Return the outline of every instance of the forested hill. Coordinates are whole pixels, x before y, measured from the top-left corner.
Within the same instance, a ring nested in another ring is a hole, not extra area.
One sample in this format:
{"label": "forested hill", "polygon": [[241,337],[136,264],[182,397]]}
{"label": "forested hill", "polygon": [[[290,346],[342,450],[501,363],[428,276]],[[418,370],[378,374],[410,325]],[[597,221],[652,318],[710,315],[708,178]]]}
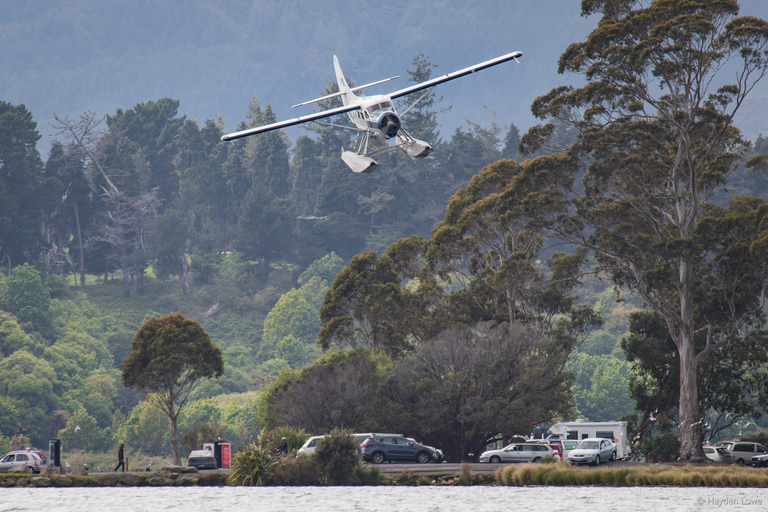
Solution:
{"label": "forested hill", "polygon": [[[337,54],[347,76],[359,84],[401,74],[396,87],[403,87],[412,58],[423,53],[441,74],[518,49],[525,54],[520,65],[511,64],[440,87],[438,91],[453,108],[439,117],[445,136],[468,120],[489,125],[492,111],[500,124],[514,123],[523,131],[534,122],[529,111],[532,100],[564,81],[557,74],[557,59],[570,43],[583,40],[597,21],[580,17],[580,0],[548,0],[539,2],[492,0],[482,2],[418,0],[395,0],[388,2],[230,0],[226,1],[190,0],[94,2],[83,0],[31,0],[23,2],[2,2],[0,14],[0,99],[15,104],[25,104],[38,123],[43,154],[53,133],[53,114],[74,116],[89,110],[103,115],[147,101],[168,97],[180,100],[180,113],[201,121],[221,114],[230,131],[244,118],[248,103],[254,96],[273,107],[278,118],[296,114],[287,107],[317,96],[332,77],[332,55]],[[753,92],[737,123],[751,137],[760,131],[757,121],[765,118],[768,84]],[[762,0],[743,0],[741,14],[768,18],[768,4]]]}

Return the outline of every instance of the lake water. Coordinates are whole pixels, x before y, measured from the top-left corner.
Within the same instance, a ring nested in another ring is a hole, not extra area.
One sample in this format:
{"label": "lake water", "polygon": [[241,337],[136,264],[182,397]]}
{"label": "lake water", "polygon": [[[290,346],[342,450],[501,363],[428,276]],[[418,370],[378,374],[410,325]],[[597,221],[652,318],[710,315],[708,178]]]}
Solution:
{"label": "lake water", "polygon": [[209,487],[45,488],[16,488],[0,489],[0,512],[35,511],[161,511],[172,510],[226,512],[241,510],[256,510],[260,512],[297,511],[330,512],[402,512],[501,511],[530,512],[655,511],[707,511],[722,510],[759,511],[768,510],[768,489],[738,488],[669,488],[647,487],[619,488],[593,487],[444,487],[427,486],[423,487]]}

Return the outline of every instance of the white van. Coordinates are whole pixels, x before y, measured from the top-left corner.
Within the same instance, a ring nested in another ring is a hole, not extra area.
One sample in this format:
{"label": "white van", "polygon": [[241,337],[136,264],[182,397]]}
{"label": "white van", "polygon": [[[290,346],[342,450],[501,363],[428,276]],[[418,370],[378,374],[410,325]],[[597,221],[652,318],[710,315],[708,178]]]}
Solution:
{"label": "white van", "polygon": [[615,443],[616,447],[617,458],[622,459],[629,458],[631,454],[631,447],[627,435],[627,421],[599,422],[572,421],[574,422],[561,422],[551,426],[549,429],[548,439],[557,439],[563,441],[567,440],[578,441],[588,438],[596,438],[609,439]]}

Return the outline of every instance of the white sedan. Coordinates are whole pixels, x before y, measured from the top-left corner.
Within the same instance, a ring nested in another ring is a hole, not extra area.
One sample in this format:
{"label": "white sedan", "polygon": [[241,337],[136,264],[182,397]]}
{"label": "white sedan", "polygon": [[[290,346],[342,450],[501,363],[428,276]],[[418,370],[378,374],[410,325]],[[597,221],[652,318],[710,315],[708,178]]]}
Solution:
{"label": "white sedan", "polygon": [[572,464],[591,464],[598,465],[604,461],[612,461],[616,459],[616,448],[614,443],[608,439],[596,438],[586,438],[581,441],[575,449],[569,452],[568,457],[568,461]]}

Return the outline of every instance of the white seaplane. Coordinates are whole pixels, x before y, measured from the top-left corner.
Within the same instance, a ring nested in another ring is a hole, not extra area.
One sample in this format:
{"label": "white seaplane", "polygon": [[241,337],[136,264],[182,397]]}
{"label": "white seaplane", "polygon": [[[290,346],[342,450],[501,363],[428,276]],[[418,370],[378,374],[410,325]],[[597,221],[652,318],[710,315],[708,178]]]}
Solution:
{"label": "white seaplane", "polygon": [[[440,76],[388,94],[367,96],[357,96],[355,92],[399,78],[397,76],[353,88],[348,85],[335,54],[333,58],[339,92],[295,105],[291,108],[298,107],[340,96],[343,106],[224,135],[221,139],[227,141],[313,121],[326,125],[352,130],[358,133],[352,151],[342,151],[341,159],[356,173],[371,173],[378,165],[373,157],[400,147],[408,156],[424,158],[433,150],[428,143],[412,137],[402,126],[401,118],[431,91],[425,93],[398,116],[392,100],[426,89],[430,89],[439,84],[518,58],[522,56],[522,52],[516,51],[466,68],[458,71]],[[346,113],[355,127],[325,123],[317,120]],[[395,139],[395,146],[388,143],[384,149],[369,147],[370,139],[381,139],[386,140]]]}

